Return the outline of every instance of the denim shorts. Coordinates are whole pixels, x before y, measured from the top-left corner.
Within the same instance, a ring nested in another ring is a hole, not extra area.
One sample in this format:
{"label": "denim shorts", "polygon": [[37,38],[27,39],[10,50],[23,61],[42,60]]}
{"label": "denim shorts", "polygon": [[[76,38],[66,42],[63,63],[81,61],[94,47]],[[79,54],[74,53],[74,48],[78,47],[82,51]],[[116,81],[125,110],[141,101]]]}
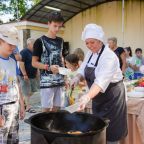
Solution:
{"label": "denim shorts", "polygon": [[26,96],[31,95],[33,93],[38,91],[37,82],[36,78],[30,79],[27,81],[22,78],[24,77],[20,77],[20,87],[21,85],[23,95]]}

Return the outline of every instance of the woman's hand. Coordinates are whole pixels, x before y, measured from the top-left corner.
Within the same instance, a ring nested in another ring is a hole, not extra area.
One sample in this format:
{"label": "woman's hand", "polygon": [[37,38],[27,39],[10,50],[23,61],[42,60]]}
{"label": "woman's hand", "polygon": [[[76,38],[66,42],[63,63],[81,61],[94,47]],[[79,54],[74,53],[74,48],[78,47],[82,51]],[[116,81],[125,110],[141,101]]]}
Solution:
{"label": "woman's hand", "polygon": [[84,110],[86,106],[91,99],[89,95],[87,94],[82,96],[81,97],[79,100],[80,104],[79,110],[78,108],[79,111]]}

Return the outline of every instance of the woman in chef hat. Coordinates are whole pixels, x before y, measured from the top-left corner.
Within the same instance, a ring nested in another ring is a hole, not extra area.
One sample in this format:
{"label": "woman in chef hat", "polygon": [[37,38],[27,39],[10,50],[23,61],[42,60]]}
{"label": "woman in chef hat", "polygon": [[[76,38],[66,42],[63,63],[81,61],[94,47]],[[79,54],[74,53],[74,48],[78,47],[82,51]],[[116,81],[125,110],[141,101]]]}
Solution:
{"label": "woman in chef hat", "polygon": [[127,116],[126,107],[125,94],[125,90],[123,82],[123,77],[121,69],[120,71],[119,61],[117,57],[114,53],[108,46],[109,45],[104,45],[104,33],[102,27],[99,26],[95,24],[90,24],[86,25],[82,33],[82,39],[85,43],[88,49],[87,55],[86,56],[78,71],[78,73],[76,77],[72,80],[71,85],[72,86],[76,86],[82,77],[86,79],[89,89],[88,93],[82,96],[79,101],[80,101],[80,105],[78,110],[83,110],[88,102],[92,99],[92,108],[93,114],[101,118],[108,118],[110,121],[109,125],[106,132],[106,136],[107,144],[118,144],[120,140],[126,136],[127,134]]}

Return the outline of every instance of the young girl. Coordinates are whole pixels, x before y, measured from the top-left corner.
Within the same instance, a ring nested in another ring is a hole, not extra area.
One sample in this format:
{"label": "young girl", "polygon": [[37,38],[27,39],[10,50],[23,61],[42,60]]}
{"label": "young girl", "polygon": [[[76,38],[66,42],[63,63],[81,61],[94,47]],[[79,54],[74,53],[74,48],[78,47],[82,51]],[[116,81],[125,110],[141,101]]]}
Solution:
{"label": "young girl", "polygon": [[126,63],[127,67],[125,73],[125,78],[128,79],[132,80],[133,79],[134,71],[130,66],[130,65],[132,61],[132,52],[131,47],[128,47],[124,48],[126,55]]}
{"label": "young girl", "polygon": [[18,132],[19,124],[18,126],[19,114],[19,102],[20,104],[20,118],[23,119],[24,117],[24,106],[22,97],[19,98],[19,88],[17,83],[16,70],[16,63],[13,59],[9,57],[12,53],[16,47],[18,41],[18,37],[17,30],[15,27],[1,26],[0,29],[0,143],[3,144],[17,144],[19,143],[18,136]]}
{"label": "young girl", "polygon": [[[79,59],[77,55],[75,54],[70,54],[66,56],[65,59],[65,63],[67,68],[71,70],[71,72],[67,75],[67,79],[68,83],[77,75],[77,71],[79,67]],[[67,95],[69,95],[70,103],[70,104],[74,104],[80,97],[81,96],[85,93],[86,93],[87,89],[87,85],[85,80],[83,79],[79,82],[78,86],[74,87],[74,89],[70,89],[72,88],[68,89],[67,87]],[[88,104],[85,110],[85,112],[90,112],[91,106],[91,104]]]}

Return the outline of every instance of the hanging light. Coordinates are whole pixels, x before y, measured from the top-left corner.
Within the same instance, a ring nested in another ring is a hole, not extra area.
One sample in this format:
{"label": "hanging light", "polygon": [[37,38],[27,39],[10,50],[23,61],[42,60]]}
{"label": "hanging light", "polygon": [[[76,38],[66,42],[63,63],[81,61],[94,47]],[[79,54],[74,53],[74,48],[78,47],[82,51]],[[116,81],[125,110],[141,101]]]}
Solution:
{"label": "hanging light", "polygon": [[45,6],[45,8],[57,11],[61,11],[62,10],[54,7],[49,6]]}

